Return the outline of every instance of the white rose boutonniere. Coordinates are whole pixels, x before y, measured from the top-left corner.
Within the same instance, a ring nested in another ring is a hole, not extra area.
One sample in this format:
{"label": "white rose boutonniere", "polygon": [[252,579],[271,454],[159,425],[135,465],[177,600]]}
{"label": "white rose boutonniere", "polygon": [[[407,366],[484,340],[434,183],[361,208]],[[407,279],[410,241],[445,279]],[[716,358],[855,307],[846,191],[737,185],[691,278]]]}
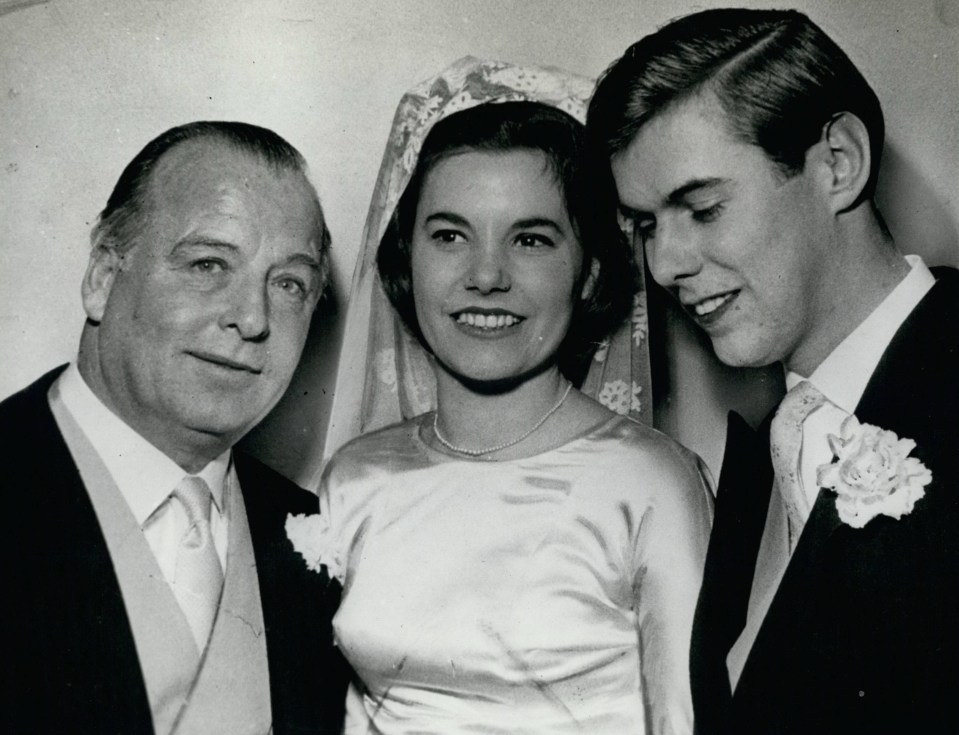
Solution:
{"label": "white rose boutonniere", "polygon": [[925,496],[924,487],[932,481],[932,473],[920,460],[909,455],[916,446],[915,441],[907,438],[900,439],[895,433],[873,425],[860,423],[855,416],[848,416],[840,426],[840,436],[830,435],[828,440],[835,458],[832,463],[818,467],[818,484],[837,493],[836,507],[841,521],[855,528],[861,528],[878,515],[885,515],[898,519],[912,511],[917,501]]}
{"label": "white rose boutonniere", "polygon": [[320,514],[300,514],[296,515],[288,514],[285,526],[286,533],[294,548],[304,559],[309,569],[319,573],[324,565],[330,576],[336,578],[342,583],[345,575],[343,565],[338,551],[335,547],[329,523],[326,517]]}

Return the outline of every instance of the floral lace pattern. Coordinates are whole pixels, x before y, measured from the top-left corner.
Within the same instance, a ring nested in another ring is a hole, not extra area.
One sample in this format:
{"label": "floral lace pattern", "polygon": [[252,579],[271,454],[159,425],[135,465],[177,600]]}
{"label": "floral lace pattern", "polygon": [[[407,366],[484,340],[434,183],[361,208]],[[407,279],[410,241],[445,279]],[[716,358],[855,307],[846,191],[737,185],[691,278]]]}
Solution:
{"label": "floral lace pattern", "polygon": [[375,367],[379,381],[388,387],[391,391],[395,392],[397,381],[395,358],[395,350],[392,348],[385,348],[377,352],[375,359]]}
{"label": "floral lace pattern", "polygon": [[610,348],[611,343],[608,338],[600,343],[593,356],[593,361],[601,363],[605,362],[607,356]]}
{"label": "floral lace pattern", "polygon": [[634,300],[632,316],[632,335],[635,346],[639,347],[648,336],[648,329],[647,296],[646,292],[641,292],[634,295]]}
{"label": "floral lace pattern", "polygon": [[642,404],[638,396],[642,391],[642,386],[635,383],[629,384],[622,380],[615,380],[606,383],[596,398],[600,403],[620,415],[627,415],[631,413],[642,413]]}

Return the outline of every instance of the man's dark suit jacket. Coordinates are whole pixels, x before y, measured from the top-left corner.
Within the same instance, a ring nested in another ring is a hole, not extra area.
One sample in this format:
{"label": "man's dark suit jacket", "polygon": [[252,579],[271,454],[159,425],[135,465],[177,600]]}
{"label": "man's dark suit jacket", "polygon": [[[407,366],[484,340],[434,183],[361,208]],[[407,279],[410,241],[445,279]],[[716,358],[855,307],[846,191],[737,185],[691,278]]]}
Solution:
{"label": "man's dark suit jacket", "polygon": [[691,653],[692,686],[698,734],[793,733],[812,734],[959,733],[959,328],[959,271],[935,268],[938,281],[898,331],[876,369],[857,408],[858,419],[916,440],[915,455],[932,471],[933,479],[911,513],[898,520],[880,515],[858,530],[839,521],[833,492],[822,489],[750,653],[735,691],[731,694],[725,659],[745,625],[748,600],[772,485],[767,421],[757,435],[736,415],[731,415],[704,580],[695,617]]}
{"label": "man's dark suit jacket", "polygon": [[[47,393],[60,368],[0,404],[0,454],[4,471],[2,517],[3,596],[2,633],[5,637],[3,699],[0,709],[0,731],[50,733],[153,733],[151,714],[133,637],[109,553],[90,500],[48,404]],[[249,457],[235,452],[235,465],[243,494],[257,566],[266,636],[274,733],[338,733],[342,724],[347,669],[332,643],[331,618],[340,593],[325,577],[309,570],[284,535],[286,513],[316,513],[318,499]]]}

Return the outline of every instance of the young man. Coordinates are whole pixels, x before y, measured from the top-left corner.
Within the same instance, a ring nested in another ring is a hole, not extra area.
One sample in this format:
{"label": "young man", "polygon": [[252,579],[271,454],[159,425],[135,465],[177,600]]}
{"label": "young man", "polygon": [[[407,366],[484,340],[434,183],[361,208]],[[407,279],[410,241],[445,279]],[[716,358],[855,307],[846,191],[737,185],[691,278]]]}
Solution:
{"label": "young man", "polygon": [[338,595],[328,578],[308,570],[283,532],[287,514],[317,512],[317,498],[231,448],[278,400],[290,382],[327,277],[329,240],[321,209],[299,153],[273,132],[245,124],[201,122],[171,129],[149,143],[125,169],[93,231],[93,248],[81,291],[87,317],[76,364],[57,369],[0,405],[0,441],[8,492],[3,524],[5,665],[8,673],[1,729],[18,732],[288,733],[340,732],[345,691],[343,667],[332,645],[330,618]]}
{"label": "young man", "polygon": [[649,270],[708,335],[719,358],[732,366],[785,365],[789,394],[757,436],[737,416],[731,416],[708,559],[693,632],[691,670],[698,733],[862,733],[959,731],[959,712],[950,699],[959,674],[959,628],[950,617],[959,599],[959,423],[959,337],[950,322],[959,311],[959,274],[950,268],[930,271],[917,256],[902,256],[872,201],[885,132],[879,101],[843,51],[804,15],[794,11],[712,10],[680,19],[635,44],[602,77],[590,107],[589,128],[598,152],[610,162],[623,211],[643,236]]}

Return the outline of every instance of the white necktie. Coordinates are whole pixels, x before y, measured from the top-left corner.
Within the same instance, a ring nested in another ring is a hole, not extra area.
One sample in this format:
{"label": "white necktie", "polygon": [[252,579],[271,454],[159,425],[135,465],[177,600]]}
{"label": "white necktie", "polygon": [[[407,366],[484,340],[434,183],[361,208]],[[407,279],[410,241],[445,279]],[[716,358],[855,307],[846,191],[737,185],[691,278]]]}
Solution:
{"label": "white necktie", "polygon": [[205,649],[216,616],[223,584],[223,572],[213,539],[210,526],[211,492],[206,482],[200,477],[186,476],[172,493],[185,509],[190,526],[179,544],[174,581],[174,592],[190,626],[200,652]]}
{"label": "white necktie", "polygon": [[804,380],[792,388],[782,400],[770,427],[770,450],[776,485],[786,507],[789,527],[788,537],[790,554],[795,549],[802,529],[811,511],[809,500],[804,490],[801,478],[801,455],[803,436],[803,424],[812,413],[826,403],[827,399],[808,381]]}

